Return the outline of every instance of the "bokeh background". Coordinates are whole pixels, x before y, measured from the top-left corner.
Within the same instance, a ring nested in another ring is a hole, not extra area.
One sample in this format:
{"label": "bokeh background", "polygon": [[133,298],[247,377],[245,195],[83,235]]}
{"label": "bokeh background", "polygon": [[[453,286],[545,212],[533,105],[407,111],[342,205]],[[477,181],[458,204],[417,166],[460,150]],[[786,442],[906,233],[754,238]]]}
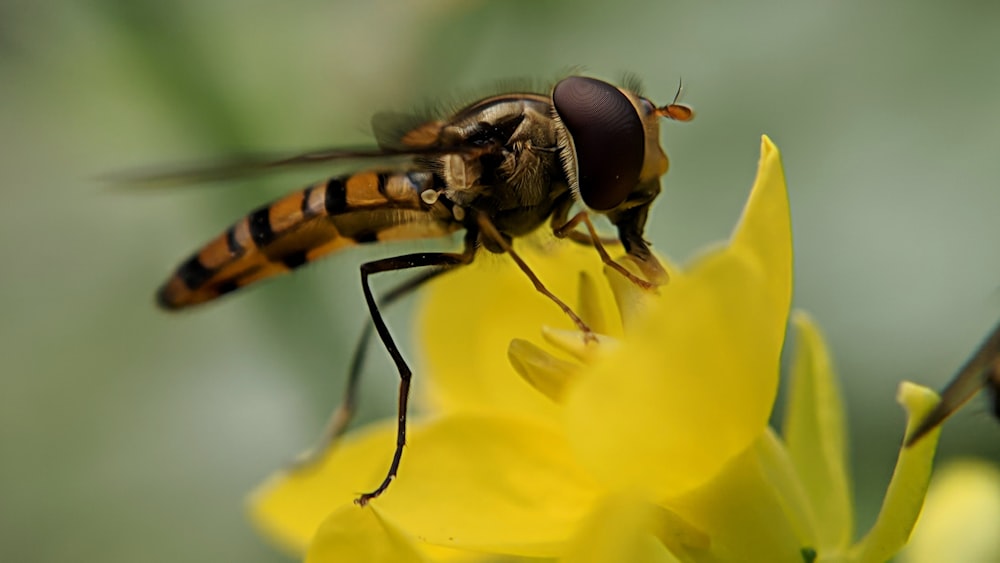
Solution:
{"label": "bokeh background", "polygon": [[[871,524],[892,470],[904,420],[893,393],[903,377],[940,388],[1000,316],[1000,60],[1000,10],[985,2],[849,1],[820,4],[763,0],[727,6],[701,2],[478,2],[451,0],[417,2],[49,0],[4,0],[0,10],[0,561],[286,561],[254,534],[242,511],[246,493],[313,440],[340,392],[348,356],[365,317],[355,267],[374,251],[351,252],[191,314],[167,315],[154,309],[151,294],[177,261],[240,214],[325,172],[167,190],[117,190],[99,179],[107,172],[255,149],[298,149],[369,142],[368,116],[381,109],[408,109],[429,100],[452,99],[509,76],[549,79],[578,66],[610,80],[629,70],[643,77],[649,96],[668,102],[683,76],[686,100],[699,110],[695,123],[665,125],[664,141],[673,163],[648,234],[658,250],[680,260],[729,234],[754,176],[760,134],[768,133],[783,151],[791,195],[797,257],[795,304],[812,312],[825,329],[845,388],[861,530]],[[1000,462],[1000,429],[980,399],[946,425],[939,459],[973,455]],[[363,422],[392,412],[396,377],[381,353],[372,352],[361,409]],[[409,326],[408,306],[388,315],[399,333]]]}

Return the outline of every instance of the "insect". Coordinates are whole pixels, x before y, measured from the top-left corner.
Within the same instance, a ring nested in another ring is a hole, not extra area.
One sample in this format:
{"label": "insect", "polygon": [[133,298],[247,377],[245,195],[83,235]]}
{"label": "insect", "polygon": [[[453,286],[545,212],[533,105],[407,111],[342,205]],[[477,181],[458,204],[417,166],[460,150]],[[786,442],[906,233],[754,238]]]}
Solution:
{"label": "insect", "polygon": [[957,411],[979,391],[983,389],[990,395],[994,416],[1000,421],[1000,325],[999,323],[980,345],[941,393],[941,401],[923,420],[906,442],[906,446],[911,446]]}
{"label": "insect", "polygon": [[[571,76],[558,81],[548,93],[512,92],[479,99],[448,116],[399,127],[377,115],[372,121],[379,147],[369,150],[327,150],[279,160],[242,163],[252,169],[359,158],[402,161],[327,179],[252,211],[180,264],[156,295],[160,307],[173,310],[204,303],[354,245],[397,239],[441,237],[465,230],[462,252],[420,252],[370,261],[360,266],[361,284],[372,323],[367,324],[351,364],[346,395],[329,422],[320,443],[305,463],[324,452],[345,430],[351,418],[364,349],[374,328],[399,372],[398,426],[393,459],[381,484],[355,501],[362,506],[385,491],[397,473],[406,438],[406,420],[411,371],[388,331],[368,280],[375,273],[417,268],[426,270],[385,294],[380,303],[385,306],[446,271],[472,262],[479,248],[509,255],[540,292],[557,305],[586,335],[593,336],[586,324],[542,282],[512,248],[512,241],[549,223],[555,235],[594,246],[604,262],[646,289],[666,282],[667,275],[642,237],[650,206],[661,190],[660,181],[669,164],[659,141],[659,118],[688,121],[695,115],[690,108],[674,101],[659,108],[632,87],[620,87],[590,77]],[[587,213],[604,214],[615,227],[628,258],[638,266],[640,278],[609,257]],[[193,176],[226,175],[237,168],[226,167],[194,171]],[[570,216],[577,203],[586,208]]]}

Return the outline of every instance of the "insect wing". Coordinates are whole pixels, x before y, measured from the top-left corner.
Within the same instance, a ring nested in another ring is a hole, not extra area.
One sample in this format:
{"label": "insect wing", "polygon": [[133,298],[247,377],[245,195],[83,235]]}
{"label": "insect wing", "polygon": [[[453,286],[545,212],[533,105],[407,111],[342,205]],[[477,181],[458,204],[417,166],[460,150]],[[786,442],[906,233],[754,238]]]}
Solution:
{"label": "insect wing", "polygon": [[437,142],[440,127],[434,122],[412,130],[394,143],[386,140],[385,146],[377,148],[332,148],[288,155],[264,154],[251,154],[203,164],[183,165],[167,169],[141,170],[111,175],[104,179],[114,185],[135,186],[161,186],[172,187],[222,181],[257,175],[322,165],[332,165],[355,162],[363,162],[369,166],[381,162],[388,165],[418,158],[432,158],[454,153],[473,152],[470,148],[459,145],[445,146]]}

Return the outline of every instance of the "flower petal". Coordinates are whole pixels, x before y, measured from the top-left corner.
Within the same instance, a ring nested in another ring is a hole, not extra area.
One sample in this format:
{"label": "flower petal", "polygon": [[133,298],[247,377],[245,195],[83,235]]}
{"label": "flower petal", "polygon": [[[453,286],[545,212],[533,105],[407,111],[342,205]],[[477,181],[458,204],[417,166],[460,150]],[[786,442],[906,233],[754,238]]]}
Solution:
{"label": "flower petal", "polygon": [[935,563],[943,561],[983,562],[1000,560],[1000,467],[981,460],[965,459],[951,462],[936,472],[931,482],[924,507],[910,541],[899,560],[909,563]]}
{"label": "flower petal", "polygon": [[701,487],[669,500],[664,503],[691,525],[708,533],[711,541],[709,548],[701,553],[695,553],[693,561],[747,561],[803,563],[803,549],[813,548],[812,539],[800,518],[800,508],[789,504],[789,498],[782,489],[785,484],[774,480],[788,473],[774,468],[775,464],[787,464],[787,459],[782,461],[780,443],[772,432],[765,432],[752,446],[727,464],[712,480]]}
{"label": "flower petal", "polygon": [[767,136],[762,136],[761,155],[756,181],[743,215],[730,241],[730,250],[753,262],[760,270],[761,275],[766,276],[769,282],[766,286],[771,306],[775,308],[787,308],[792,291],[792,247],[790,213],[785,179],[778,149]]}
{"label": "flower petal", "polygon": [[394,562],[412,563],[428,561],[419,550],[415,542],[395,526],[382,517],[374,507],[359,508],[354,506],[342,506],[331,514],[321,525],[308,551],[306,558],[306,563],[319,563],[343,561],[355,561],[396,563]]}
{"label": "flower petal", "polygon": [[[561,561],[568,563],[623,561],[675,563],[683,560],[671,553],[671,548],[682,552],[688,545],[703,549],[708,546],[708,538],[705,534],[685,523],[674,514],[660,507],[647,503],[639,497],[626,494],[616,494],[603,499],[587,517],[577,531]],[[664,538],[664,534],[671,534]]]}
{"label": "flower petal", "polygon": [[355,508],[353,501],[360,492],[371,490],[381,481],[389,465],[395,438],[395,425],[393,421],[387,421],[348,435],[316,466],[274,476],[254,492],[249,502],[252,519],[262,531],[287,549],[295,553],[303,553],[320,525],[333,510],[343,506]]}
{"label": "flower petal", "polygon": [[[563,436],[534,419],[458,414],[411,426],[406,451],[397,477],[384,494],[371,502],[384,517],[420,541],[440,546],[533,556],[555,556],[599,495],[595,484],[576,464]],[[358,492],[373,489],[387,470],[394,440],[394,424],[381,424],[339,445],[317,470],[278,477],[256,494],[252,502],[253,516],[268,533],[293,549],[302,550],[329,513],[343,506],[358,510],[352,503]]]}
{"label": "flower petal", "polygon": [[592,339],[588,339],[586,335],[578,330],[555,329],[547,326],[542,326],[541,331],[542,338],[555,349],[566,354],[570,357],[583,362],[591,362],[617,348],[619,340],[600,334],[594,334]]}
{"label": "flower petal", "polygon": [[[852,560],[865,563],[886,561],[898,552],[907,541],[921,510],[929,481],[935,452],[940,431],[940,427],[931,431],[915,445],[900,450],[896,466],[876,523],[866,536],[851,551]],[[919,423],[934,407],[940,400],[932,390],[904,381],[900,386],[897,399],[907,410],[907,428],[904,436],[911,434]]]}
{"label": "flower petal", "polygon": [[817,530],[824,524],[816,519],[808,496],[787,449],[775,432],[769,428],[755,446],[762,477],[767,486],[771,488],[782,507],[783,511],[803,550],[815,551],[819,542]]}
{"label": "flower petal", "polygon": [[808,315],[802,312],[792,314],[792,322],[796,329],[796,346],[784,423],[784,439],[798,475],[809,499],[815,521],[822,523],[817,529],[819,552],[846,550],[849,546],[853,535],[853,516],[852,495],[847,466],[844,409],[829,357],[819,329]]}
{"label": "flower petal", "polygon": [[615,352],[601,356],[600,362],[581,374],[580,383],[569,390],[565,404],[570,440],[586,466],[611,487],[646,487],[655,498],[664,498],[701,485],[718,473],[724,464],[748,448],[766,428],[777,388],[780,356],[791,297],[791,232],[787,197],[778,152],[765,137],[758,176],[742,220],[729,247],[703,257],[689,272],[677,272],[669,284],[659,288],[662,295]]}
{"label": "flower petal", "polygon": [[[632,281],[610,267],[605,267],[604,273],[613,293],[625,333],[632,334],[635,330],[637,321],[644,317],[651,306],[660,295],[659,287],[652,290],[646,290],[639,287]],[[632,273],[641,277],[638,265],[632,260],[622,259],[618,261]],[[660,256],[659,261],[663,263],[666,271],[675,272],[676,268]]]}
{"label": "flower petal", "polygon": [[522,377],[537,390],[554,401],[561,402],[566,389],[577,377],[581,369],[580,365],[556,357],[528,341],[520,339],[513,339],[508,349],[508,359],[517,372]]}
{"label": "flower petal", "polygon": [[382,513],[421,541],[443,546],[529,556],[553,556],[572,534],[578,522],[590,509],[599,493],[594,482],[577,466],[563,436],[535,419],[465,414],[457,414],[434,421],[413,434],[397,479],[383,496],[374,501]]}
{"label": "flower petal", "polygon": [[[530,281],[507,257],[481,253],[477,261],[432,283],[425,295],[418,314],[421,360],[417,365],[426,366],[416,377],[426,374],[428,385],[426,397],[434,408],[441,410],[471,409],[480,412],[496,410],[538,417],[554,417],[558,408],[520,378],[506,360],[506,352],[512,336],[534,337],[543,325],[575,330],[573,323],[548,299],[535,290]],[[564,241],[553,241],[542,249],[537,240],[519,241],[515,243],[520,254],[550,291],[567,303],[575,304],[580,277],[575,272],[585,272],[599,279],[603,264],[595,250]],[[598,302],[591,304],[585,314],[617,320],[612,294],[602,283],[595,292],[585,289],[590,300],[596,293]],[[622,334],[615,322],[607,322],[610,335]],[[595,307],[604,313],[594,313]]]}
{"label": "flower petal", "polygon": [[587,325],[596,333],[607,333],[611,328],[606,315],[606,307],[602,299],[602,287],[592,273],[582,270],[579,275],[579,286],[577,302],[574,310]]}

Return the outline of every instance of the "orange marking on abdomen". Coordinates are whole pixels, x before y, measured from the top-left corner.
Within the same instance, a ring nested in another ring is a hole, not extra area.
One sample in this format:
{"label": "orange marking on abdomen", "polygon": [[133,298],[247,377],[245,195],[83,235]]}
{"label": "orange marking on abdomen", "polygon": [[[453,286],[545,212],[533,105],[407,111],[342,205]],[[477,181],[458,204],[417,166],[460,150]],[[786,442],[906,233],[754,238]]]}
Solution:
{"label": "orange marking on abdomen", "polygon": [[201,263],[209,270],[215,270],[223,266],[232,260],[233,256],[227,240],[227,233],[223,233],[205,245],[199,252],[198,257]]}
{"label": "orange marking on abdomen", "polygon": [[303,222],[302,208],[303,196],[303,191],[297,191],[271,204],[269,211],[269,218],[272,230],[275,234],[279,236],[285,231]]}
{"label": "orange marking on abdomen", "polygon": [[379,175],[374,172],[362,172],[349,177],[346,181],[346,201],[348,209],[382,206],[388,201],[384,195],[379,190]]}

